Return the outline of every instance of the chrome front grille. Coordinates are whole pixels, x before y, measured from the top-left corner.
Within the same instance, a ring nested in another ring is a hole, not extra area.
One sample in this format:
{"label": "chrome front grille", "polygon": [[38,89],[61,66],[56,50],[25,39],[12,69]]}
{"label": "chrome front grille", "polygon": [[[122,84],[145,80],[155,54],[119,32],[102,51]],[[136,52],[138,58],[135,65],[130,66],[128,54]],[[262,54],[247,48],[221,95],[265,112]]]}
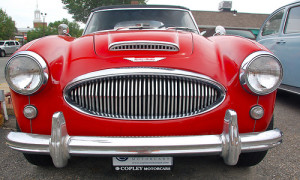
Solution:
{"label": "chrome front grille", "polygon": [[160,120],[187,117],[206,112],[218,106],[225,98],[224,88],[215,82],[202,76],[198,77],[184,76],[183,72],[194,74],[186,71],[175,70],[175,73],[168,69],[134,68],[126,68],[127,73],[122,73],[124,69],[118,69],[113,73],[109,70],[99,71],[97,76],[97,72],[86,75],[76,79],[65,88],[65,100],[74,108],[82,112],[90,115],[111,118],[133,120]]}
{"label": "chrome front grille", "polygon": [[109,48],[112,51],[121,51],[134,50],[138,50],[157,51],[179,51],[179,47],[176,44],[164,42],[157,41],[159,42],[153,41],[155,42],[149,41],[133,41],[131,42],[119,42],[111,44]]}

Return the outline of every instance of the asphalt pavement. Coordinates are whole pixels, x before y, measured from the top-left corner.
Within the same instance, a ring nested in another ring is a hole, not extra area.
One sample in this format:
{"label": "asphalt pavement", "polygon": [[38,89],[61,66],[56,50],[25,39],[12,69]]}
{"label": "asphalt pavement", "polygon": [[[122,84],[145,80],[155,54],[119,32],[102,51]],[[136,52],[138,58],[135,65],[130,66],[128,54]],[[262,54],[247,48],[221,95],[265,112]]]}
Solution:
{"label": "asphalt pavement", "polygon": [[[277,97],[274,114],[275,120],[275,126],[284,132],[283,144],[270,150],[264,160],[258,165],[248,168],[234,167],[225,165],[220,157],[216,156],[200,157],[180,157],[174,158],[174,167],[172,171],[146,172],[117,172],[111,169],[111,158],[89,157],[72,157],[65,168],[58,169],[54,167],[39,167],[29,164],[20,152],[15,151],[7,147],[5,143],[5,137],[9,131],[15,131],[15,117],[10,115],[9,121],[5,122],[4,126],[0,128],[0,179],[157,179],[155,180],[164,179],[251,179],[255,180],[260,179],[300,179],[300,110],[300,96],[285,92],[279,91]],[[3,63],[9,59],[0,57],[0,74],[2,73]],[[3,84],[2,74],[0,76],[0,85]]]}

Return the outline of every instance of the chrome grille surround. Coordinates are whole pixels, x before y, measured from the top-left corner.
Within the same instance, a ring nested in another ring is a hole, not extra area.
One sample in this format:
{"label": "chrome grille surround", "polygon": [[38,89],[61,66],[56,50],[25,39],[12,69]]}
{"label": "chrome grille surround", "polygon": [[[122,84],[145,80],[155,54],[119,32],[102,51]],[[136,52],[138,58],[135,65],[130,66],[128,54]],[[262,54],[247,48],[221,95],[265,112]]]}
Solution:
{"label": "chrome grille surround", "polygon": [[124,41],[122,42],[116,42],[109,45],[109,50],[112,51],[120,51],[137,50],[158,51],[179,51],[179,48],[177,44],[168,42],[158,41]]}
{"label": "chrome grille surround", "polygon": [[127,120],[164,120],[188,117],[198,115],[212,110],[219,106],[224,101],[226,94],[226,90],[221,84],[206,76],[192,72],[174,69],[152,68],[120,68],[103,70],[86,74],[76,78],[65,87],[64,92],[64,99],[74,109],[85,114],[100,117]]}

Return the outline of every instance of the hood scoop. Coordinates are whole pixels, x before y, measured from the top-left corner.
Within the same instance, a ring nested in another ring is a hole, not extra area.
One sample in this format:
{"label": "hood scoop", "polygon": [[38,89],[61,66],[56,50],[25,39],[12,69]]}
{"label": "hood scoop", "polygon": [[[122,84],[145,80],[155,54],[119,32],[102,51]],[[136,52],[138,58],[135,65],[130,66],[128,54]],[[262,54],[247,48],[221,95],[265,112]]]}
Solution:
{"label": "hood scoop", "polygon": [[193,40],[192,33],[171,31],[161,30],[132,30],[128,31],[119,31],[99,32],[94,35],[94,45],[95,51],[98,56],[105,57],[138,57],[166,57],[170,56],[183,57],[189,56],[193,51]]}
{"label": "hood scoop", "polygon": [[136,50],[155,51],[170,51],[174,52],[179,51],[179,48],[177,44],[168,42],[158,41],[120,41],[122,42],[117,42],[110,44],[109,49],[111,51],[121,51]]}

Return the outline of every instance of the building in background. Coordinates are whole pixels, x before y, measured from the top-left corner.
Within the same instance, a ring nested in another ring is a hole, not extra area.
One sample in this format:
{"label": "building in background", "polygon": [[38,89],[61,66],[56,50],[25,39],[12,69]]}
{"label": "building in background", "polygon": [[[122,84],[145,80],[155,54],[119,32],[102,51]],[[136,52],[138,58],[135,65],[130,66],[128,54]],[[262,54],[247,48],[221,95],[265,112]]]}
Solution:
{"label": "building in background", "polygon": [[213,28],[219,25],[220,25],[226,28],[233,28],[246,29],[250,30],[256,35],[257,35],[261,26],[265,20],[269,15],[270,14],[263,14],[243,13],[239,13],[235,10],[232,10],[232,2],[230,1],[222,1],[219,5],[219,11],[192,11],[192,13],[197,23],[200,30],[201,31],[205,30],[209,28]]}
{"label": "building in background", "polygon": [[19,41],[21,44],[22,45],[24,45],[27,40],[27,32],[33,30],[33,28],[28,27],[26,28],[17,28],[17,33],[15,35],[15,40]]}
{"label": "building in background", "polygon": [[33,27],[36,28],[41,27],[45,27],[47,26],[47,22],[45,22],[45,18],[44,17],[42,21],[41,16],[42,15],[43,15],[39,9],[38,10],[38,5],[37,3],[36,10],[35,9],[34,14]]}
{"label": "building in background", "polygon": [[[27,40],[27,32],[30,31],[34,30],[36,28],[40,28],[47,27],[47,22],[45,22],[45,15],[47,14],[42,14],[40,10],[38,8],[38,3],[36,6],[36,10],[34,12],[33,24],[33,28],[28,27],[26,28],[17,28],[17,33],[16,31],[15,39],[21,43],[23,46]],[[42,21],[41,15],[43,16],[43,20]]]}

